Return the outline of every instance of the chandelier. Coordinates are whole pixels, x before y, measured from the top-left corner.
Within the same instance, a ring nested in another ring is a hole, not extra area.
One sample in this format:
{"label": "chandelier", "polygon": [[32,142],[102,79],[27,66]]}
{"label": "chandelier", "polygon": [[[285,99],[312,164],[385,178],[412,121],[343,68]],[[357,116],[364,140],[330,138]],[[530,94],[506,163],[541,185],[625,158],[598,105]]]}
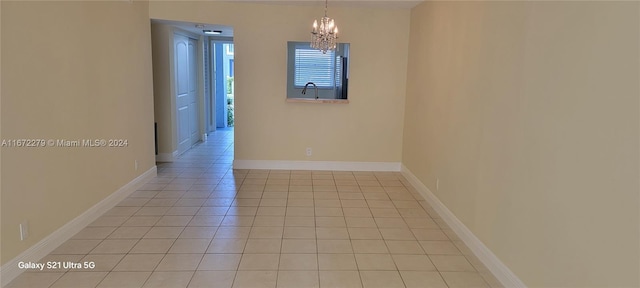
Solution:
{"label": "chandelier", "polygon": [[323,16],[320,21],[320,25],[318,27],[318,21],[314,20],[312,33],[312,38],[310,46],[315,49],[321,50],[325,55],[328,50],[335,50],[337,42],[338,34],[338,28],[335,24],[334,20],[327,16],[327,6],[328,0],[325,0],[324,18]]}

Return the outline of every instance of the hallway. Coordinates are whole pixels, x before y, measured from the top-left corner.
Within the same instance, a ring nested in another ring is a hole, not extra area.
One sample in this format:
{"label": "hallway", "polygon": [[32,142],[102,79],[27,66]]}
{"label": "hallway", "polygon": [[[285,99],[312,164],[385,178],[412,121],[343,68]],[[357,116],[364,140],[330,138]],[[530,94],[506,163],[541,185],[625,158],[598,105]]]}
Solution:
{"label": "hallway", "polygon": [[297,287],[488,287],[498,281],[485,281],[478,271],[486,271],[464,246],[437,216],[399,173],[388,172],[289,171],[275,170],[233,170],[233,129],[223,129],[211,134],[208,141],[195,146],[174,163],[158,163],[158,176],[58,248],[38,263],[63,262],[95,263],[95,269],[45,269],[41,272],[25,272],[7,287],[216,287]]}

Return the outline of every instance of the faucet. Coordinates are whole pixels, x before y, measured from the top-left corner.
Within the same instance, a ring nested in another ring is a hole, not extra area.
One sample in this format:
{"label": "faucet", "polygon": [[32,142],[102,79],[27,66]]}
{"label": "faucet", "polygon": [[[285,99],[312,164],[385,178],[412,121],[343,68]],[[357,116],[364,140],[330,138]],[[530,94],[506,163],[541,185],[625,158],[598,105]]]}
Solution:
{"label": "faucet", "polygon": [[303,91],[302,89],[302,94],[305,95],[306,95],[306,92],[308,85],[313,85],[315,89],[315,99],[316,99],[320,98],[318,96],[318,89],[316,85],[312,82],[307,82],[305,85]]}

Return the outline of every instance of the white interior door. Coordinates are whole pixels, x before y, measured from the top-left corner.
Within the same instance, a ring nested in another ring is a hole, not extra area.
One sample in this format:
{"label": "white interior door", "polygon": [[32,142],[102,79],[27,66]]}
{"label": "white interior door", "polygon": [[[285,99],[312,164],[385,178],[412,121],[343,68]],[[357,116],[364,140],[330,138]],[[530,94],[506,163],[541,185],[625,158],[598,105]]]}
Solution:
{"label": "white interior door", "polygon": [[175,81],[176,93],[176,106],[177,112],[176,117],[178,153],[181,154],[190,149],[192,145],[198,142],[199,127],[198,123],[197,88],[197,58],[196,52],[197,50],[196,41],[183,35],[175,34],[174,37]]}

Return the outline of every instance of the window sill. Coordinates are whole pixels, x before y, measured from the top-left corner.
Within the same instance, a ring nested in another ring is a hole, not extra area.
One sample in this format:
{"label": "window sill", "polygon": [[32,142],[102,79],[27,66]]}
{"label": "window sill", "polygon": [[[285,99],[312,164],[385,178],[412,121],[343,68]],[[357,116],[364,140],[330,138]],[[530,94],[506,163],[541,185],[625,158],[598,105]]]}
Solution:
{"label": "window sill", "polygon": [[286,102],[291,103],[305,103],[326,104],[348,104],[350,100],[346,99],[317,99],[297,98],[288,98],[287,97]]}

